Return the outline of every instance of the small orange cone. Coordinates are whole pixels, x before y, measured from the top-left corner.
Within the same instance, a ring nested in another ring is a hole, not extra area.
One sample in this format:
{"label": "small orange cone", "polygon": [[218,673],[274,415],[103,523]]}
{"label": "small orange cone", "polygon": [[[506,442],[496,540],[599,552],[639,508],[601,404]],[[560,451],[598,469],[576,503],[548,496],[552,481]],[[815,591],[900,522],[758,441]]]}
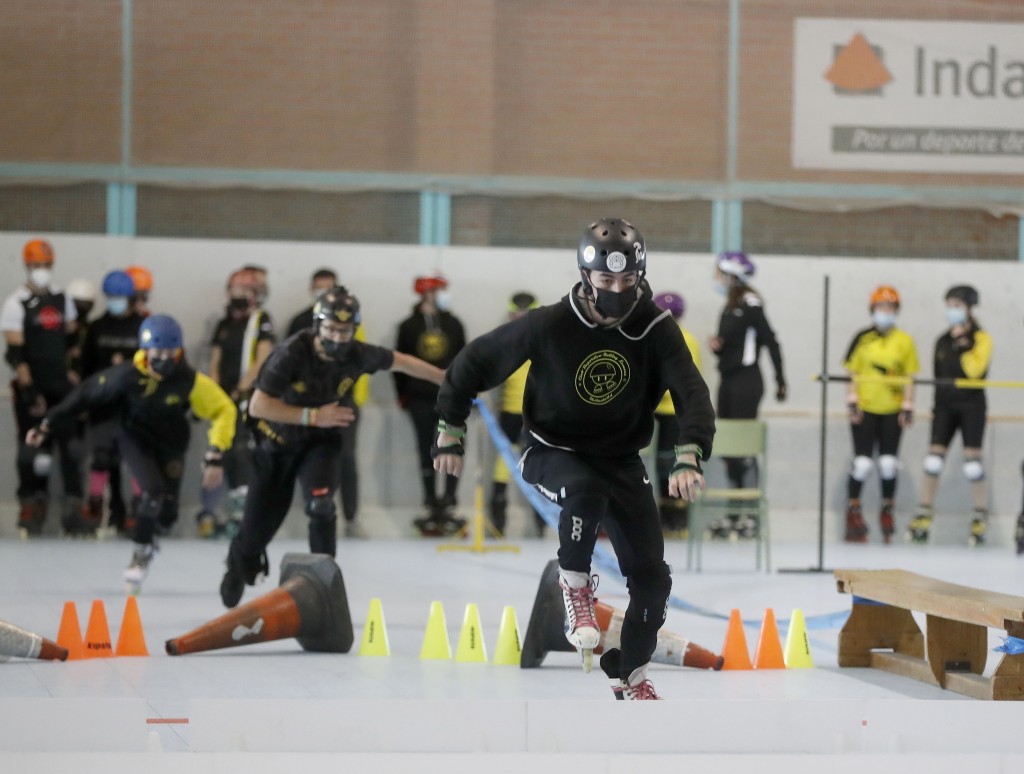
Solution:
{"label": "small orange cone", "polygon": [[774,613],[772,608],[766,608],[759,639],[755,650],[754,669],[785,669],[785,662],[780,638]]}
{"label": "small orange cone", "polygon": [[114,655],[119,657],[124,656],[149,656],[148,650],[145,641],[137,603],[135,596],[129,595],[127,599]]}
{"label": "small orange cone", "polygon": [[103,600],[93,600],[85,637],[85,658],[105,658],[113,656],[111,641]]}
{"label": "small orange cone", "polygon": [[739,609],[732,609],[722,653],[724,661],[722,670],[749,670],[753,669],[750,659],[749,653]]}
{"label": "small orange cone", "polygon": [[75,603],[71,601],[66,601],[64,606],[56,643],[68,650],[68,660],[85,659],[85,649]]}

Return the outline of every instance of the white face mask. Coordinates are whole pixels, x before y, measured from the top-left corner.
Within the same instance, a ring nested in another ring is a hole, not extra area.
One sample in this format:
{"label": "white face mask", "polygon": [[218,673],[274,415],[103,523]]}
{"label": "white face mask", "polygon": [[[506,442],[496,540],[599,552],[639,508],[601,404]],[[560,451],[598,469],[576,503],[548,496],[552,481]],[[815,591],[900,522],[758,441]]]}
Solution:
{"label": "white face mask", "polygon": [[445,290],[438,290],[435,295],[435,306],[442,311],[446,311],[450,308],[451,302],[451,295],[449,291]]}
{"label": "white face mask", "polygon": [[946,314],[947,320],[950,326],[964,325],[967,320],[967,310],[961,307],[946,307]]}
{"label": "white face mask", "polygon": [[895,325],[897,318],[897,314],[880,310],[872,313],[872,319],[875,325],[879,330],[884,331],[888,330]]}
{"label": "white face mask", "polygon": [[728,287],[720,281],[714,279],[712,283],[712,288],[715,293],[719,295],[723,296],[727,295],[728,291]]}
{"label": "white face mask", "polygon": [[38,288],[47,288],[52,278],[52,271],[48,268],[34,268],[29,271],[29,281]]}

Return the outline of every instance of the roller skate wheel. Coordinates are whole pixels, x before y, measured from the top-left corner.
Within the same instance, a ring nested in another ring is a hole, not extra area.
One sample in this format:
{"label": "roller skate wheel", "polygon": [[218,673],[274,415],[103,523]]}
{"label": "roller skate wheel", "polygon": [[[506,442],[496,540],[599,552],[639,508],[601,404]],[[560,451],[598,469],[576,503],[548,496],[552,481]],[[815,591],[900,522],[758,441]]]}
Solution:
{"label": "roller skate wheel", "polygon": [[580,651],[583,670],[586,673],[591,673],[593,662],[593,649],[583,649]]}

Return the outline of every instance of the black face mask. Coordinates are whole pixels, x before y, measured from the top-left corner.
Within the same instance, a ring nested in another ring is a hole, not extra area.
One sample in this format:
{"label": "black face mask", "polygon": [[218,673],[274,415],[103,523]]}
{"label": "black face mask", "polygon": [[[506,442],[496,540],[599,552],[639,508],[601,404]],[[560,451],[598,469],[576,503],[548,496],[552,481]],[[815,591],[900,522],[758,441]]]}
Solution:
{"label": "black face mask", "polygon": [[235,312],[247,312],[250,305],[249,299],[243,298],[231,298],[228,305],[228,310]]}
{"label": "black face mask", "polygon": [[176,370],[178,363],[177,358],[150,358],[148,362],[150,370],[162,377],[166,377],[170,375]]}
{"label": "black face mask", "polygon": [[320,341],[324,351],[330,358],[337,360],[344,360],[347,356],[351,348],[352,341],[338,342],[321,337]]}
{"label": "black face mask", "polygon": [[90,313],[93,307],[93,303],[89,302],[82,303],[76,301],[75,305],[78,319],[84,321]]}
{"label": "black face mask", "polygon": [[611,291],[594,287],[595,301],[595,307],[600,314],[608,318],[620,318],[626,315],[637,301],[638,295],[638,287],[632,287],[620,292]]}

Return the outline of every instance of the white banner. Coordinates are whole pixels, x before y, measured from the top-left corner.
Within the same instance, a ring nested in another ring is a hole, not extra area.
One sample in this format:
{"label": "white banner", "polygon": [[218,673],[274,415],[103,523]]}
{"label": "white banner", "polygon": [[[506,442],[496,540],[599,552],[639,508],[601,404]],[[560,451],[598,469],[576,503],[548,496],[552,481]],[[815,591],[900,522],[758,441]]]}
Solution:
{"label": "white banner", "polygon": [[792,159],[796,168],[933,172],[1024,174],[1024,24],[800,18],[795,21],[794,40]]}

